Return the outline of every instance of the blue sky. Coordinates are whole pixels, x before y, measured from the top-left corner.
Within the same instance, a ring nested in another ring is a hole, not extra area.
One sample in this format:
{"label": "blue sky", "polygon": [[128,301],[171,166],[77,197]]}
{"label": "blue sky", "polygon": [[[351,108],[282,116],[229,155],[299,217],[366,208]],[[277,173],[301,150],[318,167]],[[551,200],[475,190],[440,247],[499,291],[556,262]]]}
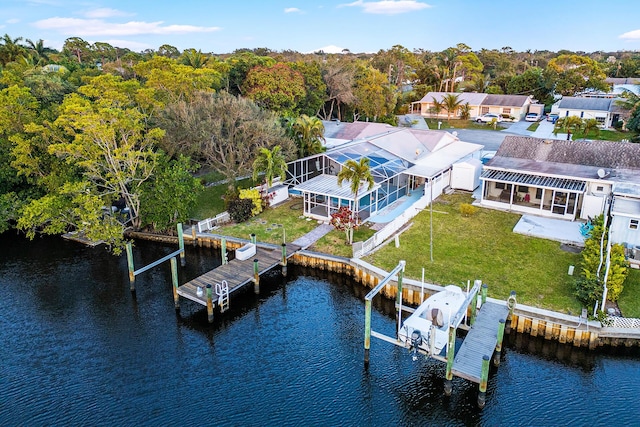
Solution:
{"label": "blue sky", "polygon": [[240,48],[266,47],[276,51],[288,49],[305,53],[330,46],[355,52],[375,52],[400,44],[409,49],[442,50],[462,42],[475,50],[500,48],[509,46],[517,51],[534,50],[612,51],[623,50],[640,50],[640,24],[637,0],[618,0],[610,8],[606,2],[591,0],[559,0],[552,2],[512,0],[355,0],[171,0],[0,0],[0,34],[45,41],[45,45],[60,49],[67,37],[80,37],[91,43],[100,41],[137,51],[169,44],[181,49],[192,48],[215,53],[228,53]]}

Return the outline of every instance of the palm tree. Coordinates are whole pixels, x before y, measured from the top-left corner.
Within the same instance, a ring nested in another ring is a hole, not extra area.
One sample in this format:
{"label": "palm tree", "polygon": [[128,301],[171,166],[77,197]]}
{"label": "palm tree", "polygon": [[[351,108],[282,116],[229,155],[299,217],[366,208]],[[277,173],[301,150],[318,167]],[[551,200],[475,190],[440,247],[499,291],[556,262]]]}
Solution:
{"label": "palm tree", "polygon": [[583,135],[583,139],[586,139],[587,135],[591,132],[594,131],[596,137],[599,135],[600,131],[600,123],[595,118],[591,118],[586,120],[582,128]]}
{"label": "palm tree", "polygon": [[321,143],[325,141],[324,134],[324,126],[321,120],[316,117],[310,117],[306,115],[302,115],[294,121],[290,121],[293,135],[299,149],[299,157],[301,158],[309,155],[321,153],[325,149]]}
{"label": "palm tree", "polygon": [[433,114],[437,117],[439,115],[443,108],[443,106],[442,102],[438,101],[434,98],[432,98],[433,100],[433,105],[429,108],[429,112]]}
{"label": "palm tree", "polygon": [[567,117],[562,117],[557,120],[553,132],[556,136],[559,131],[563,131],[567,133],[567,140],[571,140],[571,134],[581,130],[584,125],[584,121],[580,117],[576,116],[565,116]]}
{"label": "palm tree", "polygon": [[0,38],[0,64],[5,65],[11,62],[17,61],[21,57],[25,51],[25,47],[18,43],[24,38],[20,37],[13,39],[6,33],[4,36]]}
{"label": "palm tree", "polygon": [[253,163],[253,178],[255,182],[259,174],[264,173],[265,182],[268,188],[272,187],[274,177],[279,177],[283,180],[286,179],[287,165],[285,157],[281,150],[281,146],[277,145],[271,150],[264,148],[260,148],[259,152]]}
{"label": "palm tree", "polygon": [[44,46],[44,42],[43,39],[40,39],[35,42],[30,39],[26,39],[27,46],[31,52],[35,59],[37,59],[38,64],[42,64],[49,61],[49,53],[51,53],[51,49]]}
{"label": "palm tree", "polygon": [[462,102],[456,94],[448,94],[443,97],[442,101],[442,105],[445,110],[446,108],[447,114],[447,120],[450,120],[451,113],[455,113],[455,112],[460,106]]}
{"label": "palm tree", "polygon": [[183,51],[181,59],[181,63],[192,67],[196,69],[204,68],[208,61],[209,61],[210,57],[205,54],[201,52],[201,50],[196,51],[195,49],[191,48]]}
{"label": "palm tree", "polygon": [[[358,211],[358,196],[360,188],[363,184],[367,184],[367,190],[371,190],[374,186],[375,182],[370,169],[369,158],[363,157],[357,162],[351,159],[346,161],[343,168],[340,171],[337,176],[338,182],[338,186],[342,186],[343,181],[349,181],[351,191],[354,195],[354,209],[352,212],[352,222],[357,225]],[[353,231],[351,228],[349,235],[349,243],[353,243]]]}

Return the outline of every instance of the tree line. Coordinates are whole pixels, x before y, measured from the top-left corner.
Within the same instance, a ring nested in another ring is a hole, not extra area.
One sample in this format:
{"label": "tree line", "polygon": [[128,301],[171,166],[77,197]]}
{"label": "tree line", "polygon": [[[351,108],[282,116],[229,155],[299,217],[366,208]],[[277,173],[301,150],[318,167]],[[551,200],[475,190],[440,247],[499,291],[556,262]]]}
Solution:
{"label": "tree line", "polygon": [[399,45],[373,54],[334,54],[242,49],[229,54],[214,54],[164,45],[155,50],[135,52],[99,42],[91,44],[77,37],[67,39],[61,51],[46,47],[43,42],[4,36],[0,41],[0,230],[16,227],[29,235],[79,230],[92,239],[106,241],[116,250],[122,246],[123,233],[127,228],[165,230],[186,219],[202,186],[192,173],[205,165],[227,178],[232,193],[237,177],[248,175],[263,151],[277,149],[286,161],[322,151],[323,119],[380,121],[395,124],[395,116],[430,91],[470,91],[530,94],[542,102],[552,101],[554,93],[569,94],[588,89],[603,89],[605,76],[639,76],[640,56],[636,53],[515,52],[509,48],[474,51],[463,43],[440,52],[411,51]]}

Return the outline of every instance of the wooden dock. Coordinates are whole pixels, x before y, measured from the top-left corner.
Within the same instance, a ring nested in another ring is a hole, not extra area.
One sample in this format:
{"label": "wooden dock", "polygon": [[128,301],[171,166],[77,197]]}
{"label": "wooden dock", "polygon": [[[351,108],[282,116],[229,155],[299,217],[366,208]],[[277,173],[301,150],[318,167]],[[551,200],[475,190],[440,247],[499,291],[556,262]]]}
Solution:
{"label": "wooden dock", "polygon": [[[225,280],[228,285],[230,295],[235,291],[254,280],[254,260],[258,259],[258,270],[260,275],[270,270],[282,262],[282,248],[271,245],[266,245],[258,244],[256,250],[256,255],[246,260],[234,259],[178,287],[177,291],[178,295],[205,306],[207,305],[207,299],[206,292],[198,297],[197,290],[198,287],[206,288],[206,284],[212,284],[214,295],[213,299],[214,305],[217,304],[217,295],[215,295],[215,286]],[[300,250],[300,246],[290,244],[286,244],[286,257],[289,258],[293,256],[296,251]]]}
{"label": "wooden dock", "polygon": [[481,383],[482,372],[483,356],[492,357],[498,341],[498,332],[500,319],[506,320],[509,313],[509,309],[506,304],[499,304],[491,302],[485,302],[482,306],[474,323],[469,330],[461,346],[455,355],[452,370],[452,374],[476,383]]}

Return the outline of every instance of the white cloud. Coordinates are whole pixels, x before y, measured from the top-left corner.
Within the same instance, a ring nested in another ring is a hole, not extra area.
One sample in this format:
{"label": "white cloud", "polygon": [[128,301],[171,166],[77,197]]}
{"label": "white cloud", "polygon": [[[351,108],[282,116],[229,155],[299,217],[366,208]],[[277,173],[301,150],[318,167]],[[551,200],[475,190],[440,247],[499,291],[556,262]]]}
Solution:
{"label": "white cloud", "polygon": [[619,36],[619,38],[623,39],[634,40],[639,40],[640,38],[640,28],[639,30],[635,30],[624,33]]}
{"label": "white cloud", "polygon": [[351,3],[338,5],[338,7],[352,7],[357,6],[362,8],[365,13],[390,15],[399,14],[417,11],[427,8],[431,8],[431,5],[414,0],[384,0],[373,2],[367,2],[362,0],[358,0]]}
{"label": "white cloud", "polygon": [[87,18],[94,19],[122,16],[132,16],[135,14],[124,12],[119,10],[108,8],[99,8],[88,11],[82,14]]}
{"label": "white cloud", "polygon": [[284,13],[303,13],[303,11],[298,8],[292,7],[288,8],[286,8],[284,9]]}
{"label": "white cloud", "polygon": [[333,45],[330,45],[316,49],[312,51],[307,52],[305,52],[309,54],[321,51],[325,53],[333,54],[342,53],[343,53],[344,48]]}
{"label": "white cloud", "polygon": [[57,30],[64,34],[83,37],[90,36],[126,36],[146,34],[176,34],[197,33],[219,31],[221,27],[204,27],[188,25],[163,25],[163,21],[152,22],[132,21],[125,23],[113,23],[98,19],[88,19],[66,18],[55,17],[38,21],[33,24],[36,28],[47,30]]}
{"label": "white cloud", "polygon": [[9,19],[5,21],[6,23],[11,24],[15,24],[20,22],[20,19],[14,18],[13,19]]}

